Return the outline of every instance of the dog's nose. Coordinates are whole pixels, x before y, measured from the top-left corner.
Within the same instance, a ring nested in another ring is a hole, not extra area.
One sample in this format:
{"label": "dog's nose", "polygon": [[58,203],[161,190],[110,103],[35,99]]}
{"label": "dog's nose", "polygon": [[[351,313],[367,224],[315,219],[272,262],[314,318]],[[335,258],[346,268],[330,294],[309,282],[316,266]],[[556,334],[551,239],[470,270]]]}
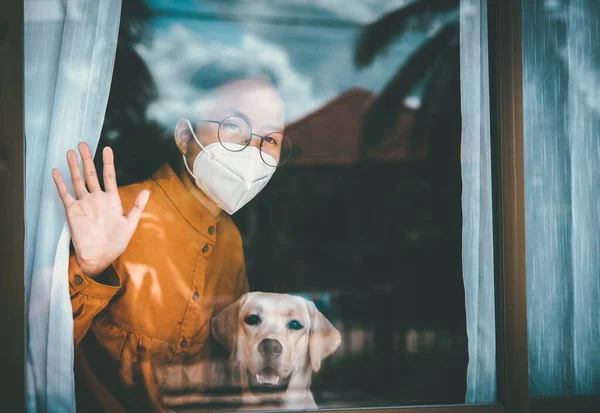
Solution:
{"label": "dog's nose", "polygon": [[258,346],[258,350],[262,357],[267,357],[278,358],[281,354],[283,349],[281,344],[278,340],[272,339],[263,339]]}

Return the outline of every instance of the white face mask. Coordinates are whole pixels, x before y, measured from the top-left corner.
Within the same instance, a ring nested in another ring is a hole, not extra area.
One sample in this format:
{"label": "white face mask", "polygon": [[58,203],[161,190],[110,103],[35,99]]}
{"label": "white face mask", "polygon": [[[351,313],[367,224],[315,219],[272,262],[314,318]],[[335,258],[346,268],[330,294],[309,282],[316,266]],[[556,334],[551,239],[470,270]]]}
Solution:
{"label": "white face mask", "polygon": [[[189,128],[194,138],[202,150],[196,157],[191,171],[184,155],[183,160],[187,170],[194,177],[196,185],[223,210],[230,214],[234,213],[255,197],[266,185],[277,168],[266,165],[261,158],[260,150],[255,147],[249,146],[242,150],[243,145],[238,145],[241,151],[235,152],[226,149],[218,142],[203,146],[196,136],[190,122],[186,119]],[[262,155],[268,163],[276,164],[276,160],[264,152]]]}

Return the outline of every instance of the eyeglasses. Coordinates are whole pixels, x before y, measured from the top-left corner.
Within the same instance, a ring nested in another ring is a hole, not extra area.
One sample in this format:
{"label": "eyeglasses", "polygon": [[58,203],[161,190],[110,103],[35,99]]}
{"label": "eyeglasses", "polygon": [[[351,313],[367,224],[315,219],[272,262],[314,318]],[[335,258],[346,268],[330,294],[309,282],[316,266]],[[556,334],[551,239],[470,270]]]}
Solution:
{"label": "eyeglasses", "polygon": [[259,150],[262,161],[267,165],[273,167],[277,167],[282,165],[289,160],[292,150],[292,145],[290,139],[278,132],[273,132],[263,136],[253,133],[248,122],[241,118],[236,116],[229,116],[222,121],[206,120],[198,120],[202,122],[218,124],[218,138],[221,145],[230,152],[239,152],[247,148],[254,136],[260,140]]}

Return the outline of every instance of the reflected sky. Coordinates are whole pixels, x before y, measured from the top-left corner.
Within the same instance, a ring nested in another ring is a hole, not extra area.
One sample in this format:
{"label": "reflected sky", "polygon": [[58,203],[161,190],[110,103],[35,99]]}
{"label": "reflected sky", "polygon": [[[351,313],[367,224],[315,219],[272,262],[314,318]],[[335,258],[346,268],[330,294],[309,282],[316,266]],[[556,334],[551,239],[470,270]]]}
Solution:
{"label": "reflected sky", "polygon": [[[146,62],[157,84],[160,96],[149,108],[148,116],[156,119],[170,129],[181,116],[189,116],[203,110],[209,97],[206,83],[199,80],[235,77],[240,73],[268,73],[276,82],[286,103],[286,120],[292,121],[310,112],[352,87],[361,87],[377,92],[385,85],[409,55],[429,35],[424,29],[412,30],[395,42],[367,68],[359,71],[352,65],[354,44],[362,24],[370,21],[406,3],[406,0],[352,1],[353,5],[346,1],[295,0],[290,2],[263,0],[248,3],[233,1],[180,1],[148,0],[156,15],[152,21],[153,42],[148,45],[138,45],[137,50]],[[301,24],[277,24],[278,19],[303,18]],[[413,96],[411,106],[415,105]]]}

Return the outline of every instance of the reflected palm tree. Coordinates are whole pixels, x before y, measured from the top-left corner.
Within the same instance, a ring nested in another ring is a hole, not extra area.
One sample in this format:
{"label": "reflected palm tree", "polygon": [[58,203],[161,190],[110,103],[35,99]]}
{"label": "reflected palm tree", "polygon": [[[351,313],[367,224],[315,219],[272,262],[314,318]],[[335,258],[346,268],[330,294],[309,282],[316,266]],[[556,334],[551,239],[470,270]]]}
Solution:
{"label": "reflected palm tree", "polygon": [[363,159],[370,149],[377,146],[395,127],[399,115],[405,108],[405,99],[416,87],[422,84],[421,102],[416,112],[409,136],[409,148],[414,153],[424,141],[427,149],[426,174],[431,186],[433,217],[439,228],[443,228],[447,245],[460,245],[461,223],[461,195],[460,152],[461,130],[459,29],[459,0],[416,0],[408,5],[393,11],[364,27],[358,39],[355,49],[355,64],[359,69],[367,66],[395,39],[401,36],[416,24],[422,28],[430,28],[434,22],[440,26],[408,58],[370,104],[363,115],[359,153]]}
{"label": "reflected palm tree", "polygon": [[379,144],[386,134],[394,129],[398,115],[403,108],[405,98],[420,84],[423,83],[420,107],[417,111],[412,130],[411,147],[414,148],[417,139],[428,137],[432,157],[439,151],[447,153],[453,137],[460,136],[460,82],[459,75],[458,10],[459,0],[417,0],[408,5],[393,11],[365,26],[358,38],[355,49],[355,67],[362,68],[368,66],[393,40],[401,36],[415,23],[428,26],[433,22],[442,22],[441,27],[431,36],[409,57],[370,105],[363,117],[361,154],[366,154],[369,149]]}

